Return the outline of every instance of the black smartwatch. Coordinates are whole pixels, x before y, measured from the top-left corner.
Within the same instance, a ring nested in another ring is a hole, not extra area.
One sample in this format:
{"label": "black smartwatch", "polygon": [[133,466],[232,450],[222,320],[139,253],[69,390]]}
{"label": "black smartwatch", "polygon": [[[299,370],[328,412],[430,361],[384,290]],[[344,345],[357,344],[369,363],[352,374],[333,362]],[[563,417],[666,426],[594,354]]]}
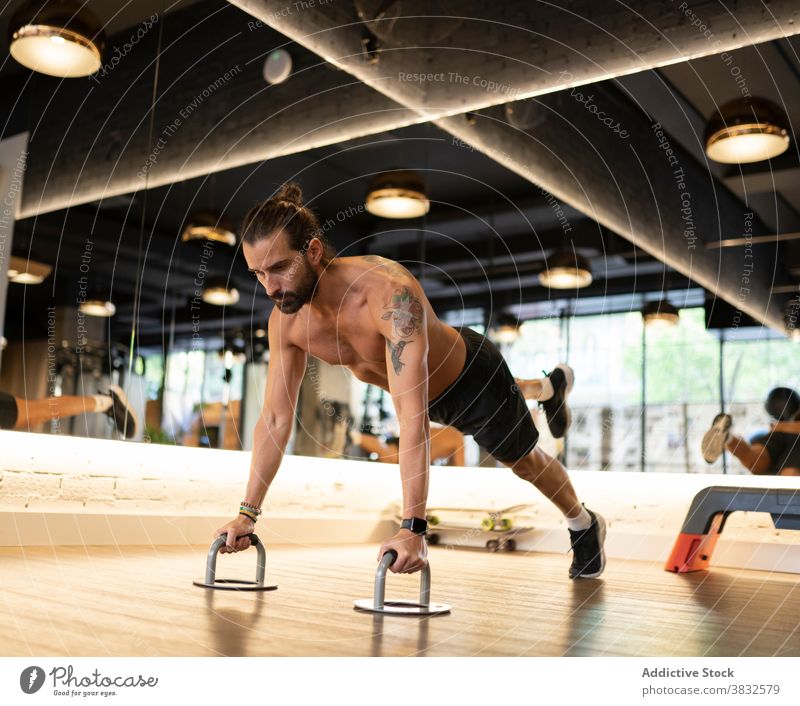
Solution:
{"label": "black smartwatch", "polygon": [[427,520],[414,517],[415,518],[406,518],[401,521],[401,529],[408,529],[417,534],[421,535],[425,535],[427,530]]}

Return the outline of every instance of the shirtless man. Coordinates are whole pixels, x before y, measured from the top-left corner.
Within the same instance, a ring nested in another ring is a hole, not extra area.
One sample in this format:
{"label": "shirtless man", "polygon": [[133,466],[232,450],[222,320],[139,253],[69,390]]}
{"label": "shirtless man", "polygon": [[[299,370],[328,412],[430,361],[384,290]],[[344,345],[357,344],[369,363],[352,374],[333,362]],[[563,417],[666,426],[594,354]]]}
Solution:
{"label": "shirtless man", "polygon": [[777,387],[770,391],[765,404],[765,410],[775,421],[768,433],[758,434],[752,437],[749,443],[740,437],[731,433],[732,419],[728,414],[720,414],[715,417],[711,427],[703,437],[702,446],[703,456],[708,463],[714,463],[726,449],[741,461],[743,465],[755,475],[769,475],[800,476],[800,422],[795,421],[800,413],[800,396],[795,390],[785,387]]}
{"label": "shirtless man", "polygon": [[[391,570],[396,573],[414,573],[426,565],[425,521],[428,486],[430,421],[452,426],[473,437],[496,458],[544,493],[563,513],[569,526],[573,556],[569,577],[597,578],[604,570],[604,519],[581,505],[563,465],[536,447],[538,435],[522,395],[501,354],[489,340],[467,328],[458,330],[438,320],[418,281],[398,263],[379,257],[334,257],[314,214],[303,205],[299,186],[287,183],[278,194],[253,208],[244,219],[241,235],[243,253],[249,267],[275,305],[268,322],[270,357],[263,410],[255,428],[250,475],[239,516],[215,532],[228,535],[222,553],[245,550],[260,508],[279,466],[294,423],[295,407],[309,354],[329,363],[347,366],[356,378],[390,391],[399,423],[399,457],[404,519],[400,530],[380,547],[379,558],[390,549],[398,553]],[[555,437],[563,436],[569,421],[566,399],[572,383],[572,370],[561,365],[539,382],[539,394]]]}

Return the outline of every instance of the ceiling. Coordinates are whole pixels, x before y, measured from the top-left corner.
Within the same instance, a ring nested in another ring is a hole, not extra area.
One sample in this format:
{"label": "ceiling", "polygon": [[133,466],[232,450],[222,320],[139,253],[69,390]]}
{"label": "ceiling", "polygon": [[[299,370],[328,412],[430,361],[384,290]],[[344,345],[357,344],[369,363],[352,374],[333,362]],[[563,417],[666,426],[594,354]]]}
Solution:
{"label": "ceiling", "polygon": [[[650,298],[665,290],[689,293],[696,302],[696,283],[597,219],[555,198],[535,183],[433,123],[415,119],[404,126],[323,145],[151,188],[23,218],[15,226],[14,252],[54,265],[54,274],[41,286],[9,285],[6,331],[9,340],[44,336],[48,305],[68,305],[76,300],[76,273],[91,241],[93,286],[110,293],[119,310],[109,328],[113,340],[129,339],[137,297],[141,345],[160,346],[172,330],[176,341],[190,341],[199,320],[189,307],[199,252],[178,240],[187,215],[194,210],[214,206],[235,220],[288,179],[298,180],[340,254],[378,253],[405,261],[421,279],[437,312],[480,306],[512,310],[564,296],[537,284],[544,259],[564,244],[564,221],[570,223],[570,247],[590,258],[596,279],[591,287],[579,292],[581,299],[636,293]],[[736,205],[754,210],[768,232],[800,231],[800,186],[797,144],[778,160],[741,169],[707,163],[702,147],[702,130],[713,108],[739,95],[744,84],[755,94],[782,104],[792,122],[800,119],[800,41],[793,37],[734,50],[724,61],[719,54],[625,75],[580,89],[585,95],[594,90],[662,125],[668,134]],[[427,219],[408,223],[376,219],[362,209],[368,176],[392,167],[412,168],[423,174],[433,203]],[[230,279],[243,294],[237,306],[202,308],[199,318],[204,335],[210,340],[234,329],[250,330],[264,325],[271,306],[249,275],[240,254],[217,247],[211,262],[214,272]],[[163,3],[146,0],[122,3],[98,0],[87,3],[106,24],[110,46],[124,44],[145,17],[162,10]],[[6,95],[36,94],[40,102],[51,84],[16,65],[3,46],[0,82]],[[800,252],[795,241],[762,252],[759,264],[777,280],[800,282]],[[254,18],[221,0],[185,1],[165,4],[168,13],[219,11],[219,27],[229,22],[244,28]],[[31,98],[7,119],[4,137],[41,123],[40,103]],[[250,35],[226,45],[229,53],[248,47],[240,62],[251,86],[260,80],[260,60]],[[317,60],[309,50],[283,38],[299,67]],[[142,116],[153,76],[146,74],[132,100]],[[354,82],[352,78],[327,66],[327,81]],[[118,104],[93,106],[95,114],[122,110]],[[180,92],[179,78],[169,88]],[[154,49],[143,42],[140,53]],[[295,74],[286,86],[302,80]],[[70,114],[61,116],[66,130]],[[274,34],[264,46],[274,46]]]}

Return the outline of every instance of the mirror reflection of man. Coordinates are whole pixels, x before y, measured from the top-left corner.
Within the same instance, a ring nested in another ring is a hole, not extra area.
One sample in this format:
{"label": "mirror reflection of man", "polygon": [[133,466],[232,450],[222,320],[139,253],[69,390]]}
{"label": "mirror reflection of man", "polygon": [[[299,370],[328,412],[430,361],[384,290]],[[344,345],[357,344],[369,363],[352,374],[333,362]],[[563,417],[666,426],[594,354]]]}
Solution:
{"label": "mirror reflection of man", "polygon": [[702,443],[703,456],[708,463],[714,463],[726,449],[736,457],[754,475],[773,475],[796,476],[800,475],[800,398],[796,391],[787,387],[777,387],[770,391],[765,402],[765,409],[774,421],[769,432],[757,434],[751,437],[749,443],[739,436],[731,433],[733,422],[730,415],[720,414],[715,417],[711,427],[704,436]]}
{"label": "mirror reflection of man", "polygon": [[6,392],[0,391],[0,429],[22,431],[29,431],[41,424],[49,421],[90,414],[106,414],[112,421],[120,439],[131,439],[137,434],[139,421],[135,411],[128,401],[122,389],[115,385],[110,385],[107,393],[88,396],[56,396],[39,399],[27,399],[16,397]]}
{"label": "mirror reflection of man", "polygon": [[[499,350],[486,338],[468,328],[456,329],[438,320],[419,282],[399,263],[376,256],[334,257],[314,214],[303,205],[299,186],[288,183],[276,195],[253,208],[242,223],[242,249],[249,268],[275,305],[268,324],[270,359],[263,410],[255,428],[250,477],[238,517],[216,531],[228,537],[223,553],[245,549],[267,492],[277,472],[293,426],[298,394],[309,354],[330,364],[347,366],[356,378],[390,391],[399,423],[399,462],[403,502],[402,528],[381,546],[379,556],[392,549],[398,553],[391,571],[410,574],[424,567],[427,560],[425,540],[431,421],[454,427],[474,437],[477,443],[548,497],[565,516],[574,556],[569,573],[571,578],[600,576],[604,568],[604,519],[581,505],[563,465],[537,447],[538,434],[524,399]],[[555,437],[563,436],[570,422],[566,399],[572,385],[572,370],[561,364],[537,384],[540,399]]]}

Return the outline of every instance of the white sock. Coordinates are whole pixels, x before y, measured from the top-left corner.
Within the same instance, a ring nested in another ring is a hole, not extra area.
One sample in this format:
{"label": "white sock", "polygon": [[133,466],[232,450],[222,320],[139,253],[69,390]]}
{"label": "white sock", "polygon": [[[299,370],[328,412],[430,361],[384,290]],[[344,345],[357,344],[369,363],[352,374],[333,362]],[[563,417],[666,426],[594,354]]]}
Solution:
{"label": "white sock", "polygon": [[554,389],[551,381],[549,377],[545,377],[540,380],[541,385],[541,389],[540,393],[537,398],[537,401],[544,401],[548,400],[552,398],[554,394]]}
{"label": "white sock", "polygon": [[113,401],[111,397],[106,395],[102,395],[98,394],[91,397],[95,400],[95,407],[94,411],[97,413],[101,413],[106,411],[112,407]]}
{"label": "white sock", "polygon": [[574,531],[587,530],[591,525],[592,519],[585,507],[581,507],[580,513],[574,518],[566,517],[566,519],[569,529]]}

